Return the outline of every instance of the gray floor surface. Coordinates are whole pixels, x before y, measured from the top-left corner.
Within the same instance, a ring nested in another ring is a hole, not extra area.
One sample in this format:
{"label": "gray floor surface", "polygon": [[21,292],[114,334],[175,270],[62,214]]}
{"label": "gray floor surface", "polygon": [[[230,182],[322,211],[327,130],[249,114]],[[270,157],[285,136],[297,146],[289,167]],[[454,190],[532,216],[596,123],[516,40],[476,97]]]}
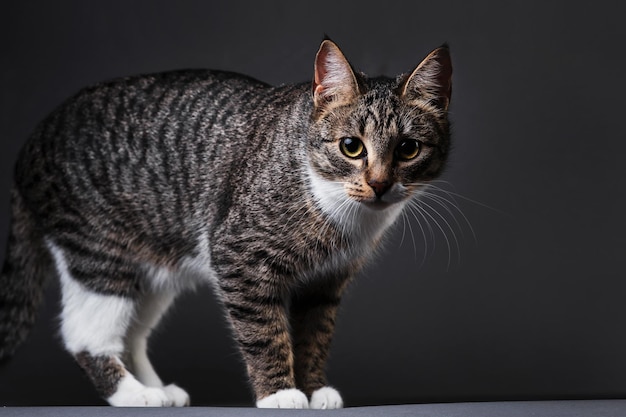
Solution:
{"label": "gray floor surface", "polygon": [[577,401],[530,401],[427,404],[362,407],[347,408],[333,411],[317,410],[276,410],[245,408],[197,407],[181,408],[131,408],[93,407],[14,407],[0,408],[0,417],[71,417],[96,416],[100,417],[119,416],[182,416],[186,417],[241,416],[304,416],[321,415],[339,417],[368,416],[392,417],[401,416],[436,417],[520,417],[524,416],[541,417],[613,417],[626,416],[626,400],[581,400]]}

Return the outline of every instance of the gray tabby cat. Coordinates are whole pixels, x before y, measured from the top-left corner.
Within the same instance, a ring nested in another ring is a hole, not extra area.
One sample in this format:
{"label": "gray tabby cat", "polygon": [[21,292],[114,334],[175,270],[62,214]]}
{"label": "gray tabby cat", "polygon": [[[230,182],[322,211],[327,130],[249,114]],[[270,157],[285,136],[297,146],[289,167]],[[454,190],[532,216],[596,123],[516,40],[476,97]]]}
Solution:
{"label": "gray tabby cat", "polygon": [[0,283],[0,358],[10,357],[32,327],[44,280],[56,271],[62,290],[61,334],[65,345],[105,400],[116,406],[188,406],[188,393],[175,385],[165,385],[154,370],[146,354],[148,336],[179,293],[201,284],[212,283],[226,312],[245,362],[258,407],[305,408],[338,408],[343,406],[341,395],[327,384],[324,370],[341,295],[352,277],[372,258],[386,232],[405,208],[443,168],[449,148],[448,104],[450,99],[452,67],[446,45],[430,53],[412,73],[395,78],[368,78],[354,70],[334,43],[325,39],[316,56],[313,82],[275,88],[242,75],[208,70],[190,70],[124,78],[85,89],[58,108],[36,130],[17,161],[12,198],[12,227]]}

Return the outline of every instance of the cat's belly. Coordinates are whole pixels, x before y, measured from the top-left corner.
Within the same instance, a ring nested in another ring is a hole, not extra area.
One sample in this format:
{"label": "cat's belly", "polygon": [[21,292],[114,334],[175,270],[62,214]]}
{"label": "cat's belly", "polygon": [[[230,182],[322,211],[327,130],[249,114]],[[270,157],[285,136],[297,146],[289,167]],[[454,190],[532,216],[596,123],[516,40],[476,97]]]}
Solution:
{"label": "cat's belly", "polygon": [[189,255],[184,257],[173,267],[155,265],[148,263],[144,264],[147,278],[153,289],[178,292],[195,288],[199,285],[208,284],[215,284],[217,281],[217,275],[211,266],[211,262],[209,240],[207,234],[203,233],[199,238],[193,255]]}

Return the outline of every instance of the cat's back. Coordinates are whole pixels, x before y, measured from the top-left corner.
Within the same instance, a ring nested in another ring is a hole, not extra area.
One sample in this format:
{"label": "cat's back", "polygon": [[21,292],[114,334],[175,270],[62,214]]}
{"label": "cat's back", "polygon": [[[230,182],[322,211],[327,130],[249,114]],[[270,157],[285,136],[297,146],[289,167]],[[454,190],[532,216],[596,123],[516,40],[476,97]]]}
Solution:
{"label": "cat's back", "polygon": [[37,168],[43,163],[47,164],[46,174],[54,174],[54,168],[73,166],[99,161],[105,164],[146,163],[159,153],[166,154],[205,137],[214,125],[223,125],[246,113],[246,109],[263,98],[271,87],[266,84],[247,76],[229,72],[210,70],[180,70],[120,78],[86,87],[60,105],[46,118],[37,127],[19,156],[16,168],[16,181],[21,181],[39,174]]}
{"label": "cat's back", "polygon": [[230,107],[232,111],[247,104],[251,98],[260,97],[270,86],[250,77],[230,72],[198,69],[174,71],[125,77],[103,82],[84,88],[61,104],[38,126],[31,139],[31,143],[39,140],[60,142],[69,140],[74,142],[91,138],[97,134],[110,133],[123,133],[125,128],[163,128],[177,116],[177,124],[201,116],[208,117],[226,107]]}
{"label": "cat's back", "polygon": [[88,212],[118,211],[121,207],[135,217],[164,215],[157,212],[159,202],[179,211],[197,210],[192,204],[198,185],[208,173],[206,168],[219,169],[219,163],[228,163],[221,149],[229,125],[246,126],[237,120],[248,118],[249,108],[266,99],[272,87],[252,78],[234,73],[210,70],[182,70],[115,79],[85,88],[59,106],[38,126],[18,158],[14,175],[17,188],[35,211],[47,216],[57,212],[67,212],[67,205]]}
{"label": "cat's back", "polygon": [[132,128],[152,129],[164,128],[171,123],[181,124],[200,117],[209,118],[215,113],[226,107],[235,112],[255,97],[261,97],[270,86],[250,77],[231,72],[197,69],[199,70],[182,70],[132,76],[110,80],[84,88],[60,105],[38,127],[30,141],[44,140],[60,142],[69,140],[74,142],[91,138],[97,134],[134,132],[126,132]]}

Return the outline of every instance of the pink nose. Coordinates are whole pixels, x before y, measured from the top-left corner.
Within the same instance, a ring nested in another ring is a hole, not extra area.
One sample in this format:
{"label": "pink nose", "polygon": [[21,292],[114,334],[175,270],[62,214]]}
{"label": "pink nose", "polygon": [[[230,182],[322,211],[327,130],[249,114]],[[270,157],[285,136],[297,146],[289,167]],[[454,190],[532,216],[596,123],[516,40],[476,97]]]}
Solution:
{"label": "pink nose", "polygon": [[388,191],[391,186],[392,185],[390,181],[381,181],[373,180],[373,179],[368,181],[368,184],[371,186],[375,193],[378,198],[382,197],[383,194]]}

